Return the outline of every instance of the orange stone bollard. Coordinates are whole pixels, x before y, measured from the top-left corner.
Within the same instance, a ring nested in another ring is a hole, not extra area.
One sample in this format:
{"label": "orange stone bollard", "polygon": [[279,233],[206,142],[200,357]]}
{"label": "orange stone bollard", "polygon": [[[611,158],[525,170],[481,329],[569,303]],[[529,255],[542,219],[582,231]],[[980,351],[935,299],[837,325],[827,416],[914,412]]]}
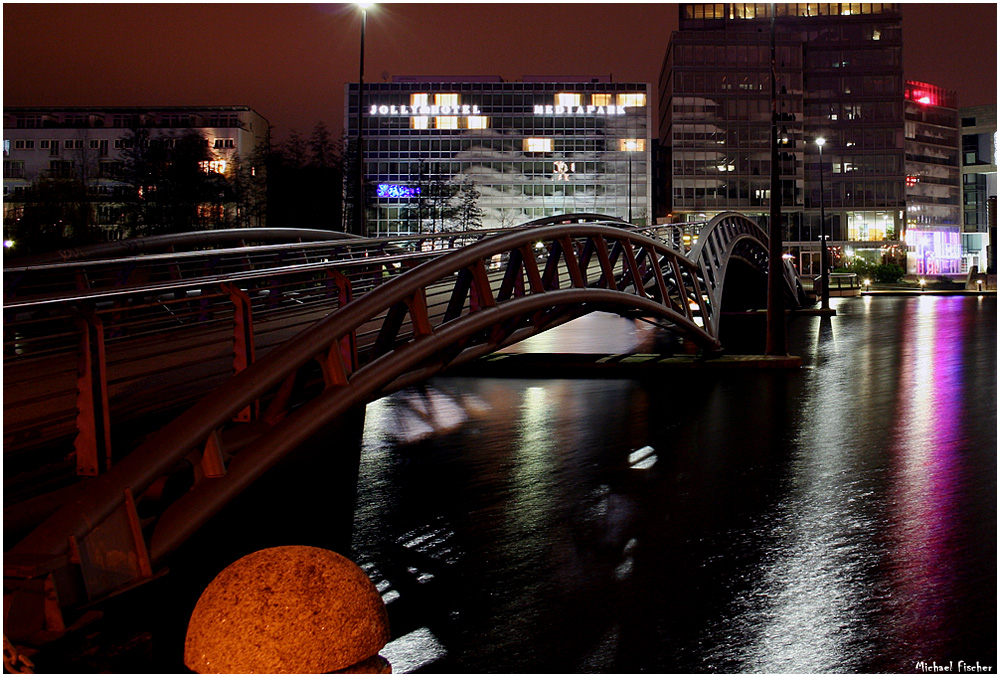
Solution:
{"label": "orange stone bollard", "polygon": [[184,665],[198,673],[324,673],[334,672],[380,674],[392,672],[388,662],[377,654],[390,638],[386,608],[375,586],[354,562],[334,552],[309,546],[284,546],[262,550],[243,557],[223,570],[202,593],[192,614],[185,639]]}

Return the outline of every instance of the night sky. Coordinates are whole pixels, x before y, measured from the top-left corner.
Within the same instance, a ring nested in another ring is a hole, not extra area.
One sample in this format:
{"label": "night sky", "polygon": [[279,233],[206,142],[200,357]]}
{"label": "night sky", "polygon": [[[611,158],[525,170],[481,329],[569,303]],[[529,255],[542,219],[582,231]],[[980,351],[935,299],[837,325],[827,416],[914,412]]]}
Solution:
{"label": "night sky", "polygon": [[[320,120],[339,132],[342,126],[344,82],[357,81],[361,14],[354,4],[3,4],[4,106],[211,105],[248,105],[269,119],[279,140],[294,128],[306,134]],[[396,75],[498,75],[511,81],[526,75],[609,75],[615,80],[657,83],[669,35],[677,27],[677,5],[661,3],[547,4],[394,4],[377,5],[369,11],[366,39],[366,81],[373,82]],[[904,4],[904,76],[959,91],[959,106],[996,103],[997,4],[992,3]]]}

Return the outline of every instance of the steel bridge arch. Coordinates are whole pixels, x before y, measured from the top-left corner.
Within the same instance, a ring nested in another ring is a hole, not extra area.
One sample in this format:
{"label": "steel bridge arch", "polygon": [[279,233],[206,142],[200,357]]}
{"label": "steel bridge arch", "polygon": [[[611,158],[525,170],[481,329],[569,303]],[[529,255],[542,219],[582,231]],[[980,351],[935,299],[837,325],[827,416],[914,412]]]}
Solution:
{"label": "steel bridge arch", "polygon": [[[706,287],[709,291],[710,302],[714,308],[721,309],[726,276],[732,262],[739,259],[761,274],[767,274],[769,253],[767,234],[757,223],[741,214],[730,212],[717,215],[702,228],[697,240],[687,255],[698,262],[706,277]],[[782,265],[786,306],[794,308],[804,306],[808,300],[795,271],[789,262],[784,261]],[[719,337],[719,324],[722,313],[714,313],[709,321],[711,334]]]}
{"label": "steel bridge arch", "polygon": [[[638,231],[611,225],[569,224],[518,229],[440,255],[353,300],[242,371],[155,434],[102,475],[86,482],[84,488],[7,553],[5,560],[67,559],[51,572],[65,591],[59,603],[66,609],[82,606],[150,577],[171,552],[244,488],[337,416],[375,398],[595,310],[650,315],[671,323],[709,353],[721,350],[717,333],[722,289],[729,258],[768,250],[753,221],[729,217],[714,219],[688,255]],[[113,521],[139,523],[135,506],[154,483],[182,461],[192,464],[195,480],[191,487],[141,528],[134,528],[136,568],[107,584],[66,555],[71,543],[76,551],[98,553]],[[227,447],[229,435],[239,425],[232,421],[248,407],[258,412],[251,441],[241,448]],[[321,378],[297,401],[291,392],[303,373],[318,366]]]}

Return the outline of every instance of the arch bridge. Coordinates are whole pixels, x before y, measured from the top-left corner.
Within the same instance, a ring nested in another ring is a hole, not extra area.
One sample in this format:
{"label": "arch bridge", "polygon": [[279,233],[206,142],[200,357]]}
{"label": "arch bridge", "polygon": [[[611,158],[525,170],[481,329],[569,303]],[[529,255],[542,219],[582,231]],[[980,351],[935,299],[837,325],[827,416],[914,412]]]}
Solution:
{"label": "arch bridge", "polygon": [[[571,215],[500,232],[448,234],[439,238],[337,241],[342,253],[334,259],[326,242],[285,250],[281,264],[235,266],[221,274],[175,274],[186,268],[175,258],[131,262],[146,269],[142,284],[117,289],[97,284],[72,292],[39,285],[40,293],[9,294],[5,269],[5,311],[37,323],[39,308],[74,318],[91,344],[84,353],[100,363],[102,350],[91,349],[104,341],[125,346],[193,342],[202,350],[212,344],[213,323],[233,326],[231,374],[196,381],[204,394],[170,423],[124,454],[110,453],[108,378],[92,373],[77,390],[76,414],[93,420],[76,428],[76,455],[89,454],[85,478],[58,491],[5,509],[5,533],[9,523],[22,532],[5,555],[5,634],[20,642],[64,632],[82,608],[153,577],[171,553],[222,507],[287,454],[343,414],[377,398],[593,311],[655,318],[675,328],[710,356],[723,351],[719,333],[722,310],[766,300],[767,237],[755,223],[737,214],[724,214],[699,227],[698,240],[687,250],[676,227],[636,228],[606,217]],[[33,344],[28,328],[8,341],[5,321],[5,389],[9,368],[52,358],[56,351]],[[280,324],[298,311],[307,320],[289,323],[265,351],[257,350],[263,324]],[[786,304],[797,307],[805,298],[793,270],[786,265]],[[210,252],[211,257],[247,260],[251,254],[243,249]],[[236,308],[225,313],[205,298],[210,296]],[[31,270],[18,270],[22,290]],[[111,338],[101,317],[121,333]],[[168,501],[162,488],[168,480],[174,489]],[[188,320],[171,325],[184,308]],[[285,314],[267,315],[275,305]],[[195,340],[198,331],[211,340]]]}

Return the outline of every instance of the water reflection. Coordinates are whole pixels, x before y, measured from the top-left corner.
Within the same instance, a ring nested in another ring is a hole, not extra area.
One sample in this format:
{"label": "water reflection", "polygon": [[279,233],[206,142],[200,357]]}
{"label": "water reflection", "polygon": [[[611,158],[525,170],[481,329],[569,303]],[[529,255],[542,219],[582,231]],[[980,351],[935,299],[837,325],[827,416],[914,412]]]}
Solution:
{"label": "water reflection", "polygon": [[[355,544],[388,601],[395,635],[427,650],[409,662],[435,672],[913,672],[917,660],[996,662],[995,300],[922,298],[907,299],[837,299],[837,317],[795,319],[789,341],[806,366],[793,374],[740,373],[680,375],[649,381],[439,379],[374,403],[368,407]],[[617,352],[616,341],[635,346],[634,322],[605,317],[578,339],[548,337],[541,351],[582,345],[595,352]],[[664,341],[654,330],[642,340]]]}
{"label": "water reflection", "polygon": [[801,403],[801,422],[791,442],[793,450],[787,497],[759,521],[760,539],[769,544],[764,555],[748,575],[754,582],[747,594],[737,599],[718,627],[711,628],[708,640],[720,635],[733,638],[733,643],[717,644],[713,661],[734,663],[740,672],[809,673],[858,669],[876,650],[871,634],[872,601],[885,596],[870,581],[879,556],[873,545],[879,525],[865,506],[872,494],[859,460],[857,444],[869,433],[850,386],[857,375],[854,364],[866,345],[845,339],[835,340],[831,317],[820,317],[811,321],[818,326]]}
{"label": "water reflection", "polygon": [[962,356],[965,349],[965,322],[948,321],[955,299],[920,298],[911,302],[911,312],[904,313],[900,329],[903,336],[897,417],[892,446],[892,545],[893,585],[898,598],[909,602],[899,609],[899,640],[919,647],[931,657],[943,655],[952,589],[956,539],[956,502],[961,498],[961,466],[957,458],[965,441],[959,428],[966,393],[961,380]]}

